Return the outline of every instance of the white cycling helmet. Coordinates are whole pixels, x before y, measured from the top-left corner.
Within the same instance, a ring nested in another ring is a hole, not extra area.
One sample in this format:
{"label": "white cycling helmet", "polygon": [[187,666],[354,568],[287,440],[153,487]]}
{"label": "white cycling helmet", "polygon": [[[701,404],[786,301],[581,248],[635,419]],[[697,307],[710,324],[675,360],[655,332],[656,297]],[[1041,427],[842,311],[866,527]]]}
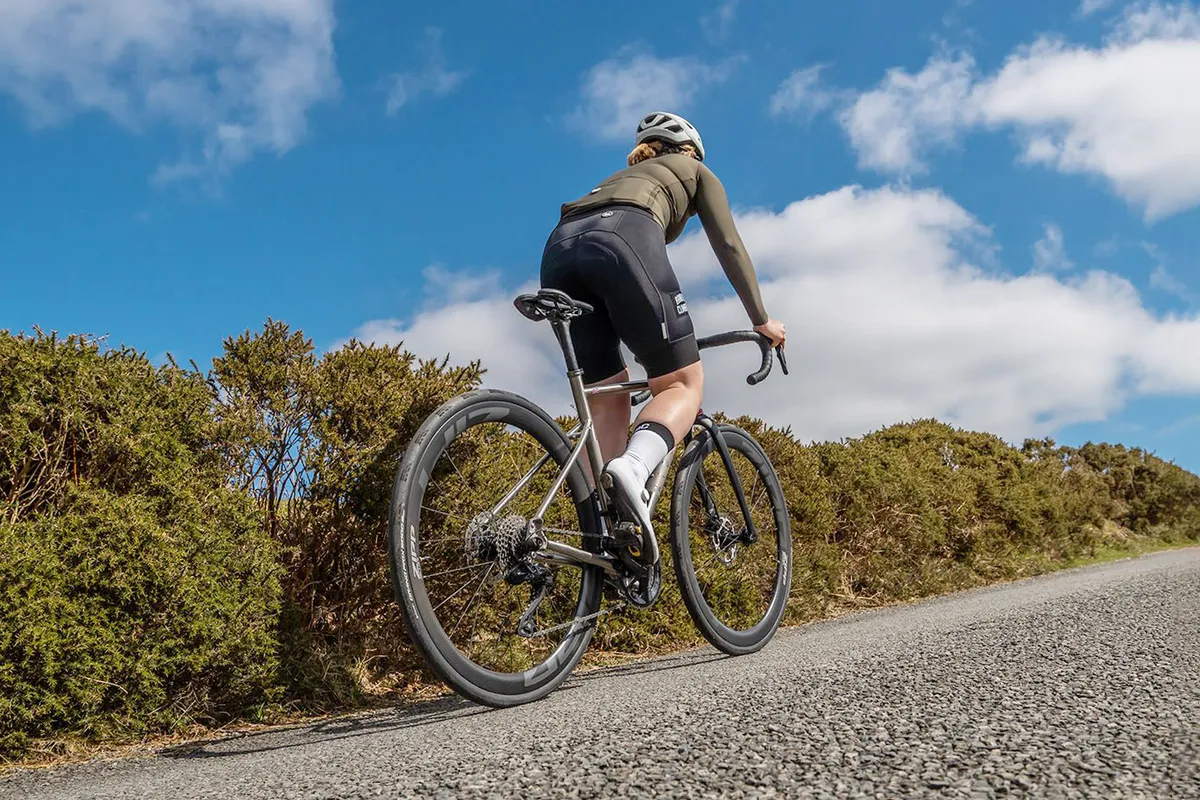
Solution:
{"label": "white cycling helmet", "polygon": [[681,116],[666,112],[651,112],[640,121],[637,130],[636,141],[637,145],[650,140],[662,140],[676,145],[690,144],[694,146],[701,161],[706,157],[700,134],[693,125]]}

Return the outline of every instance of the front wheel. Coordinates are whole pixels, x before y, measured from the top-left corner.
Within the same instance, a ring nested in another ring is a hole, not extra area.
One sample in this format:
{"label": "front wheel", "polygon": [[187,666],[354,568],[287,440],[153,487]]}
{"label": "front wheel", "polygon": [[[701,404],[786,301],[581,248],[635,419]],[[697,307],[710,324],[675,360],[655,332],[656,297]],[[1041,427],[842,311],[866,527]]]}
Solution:
{"label": "front wheel", "polygon": [[717,649],[733,656],[759,651],[773,637],[785,613],[791,578],[791,543],[789,517],[780,482],[767,455],[749,433],[730,424],[715,425],[728,448],[754,524],[753,535],[746,524],[728,471],[709,431],[704,429],[686,448],[677,470],[672,503],[671,540],[676,574],[685,605],[702,635]]}

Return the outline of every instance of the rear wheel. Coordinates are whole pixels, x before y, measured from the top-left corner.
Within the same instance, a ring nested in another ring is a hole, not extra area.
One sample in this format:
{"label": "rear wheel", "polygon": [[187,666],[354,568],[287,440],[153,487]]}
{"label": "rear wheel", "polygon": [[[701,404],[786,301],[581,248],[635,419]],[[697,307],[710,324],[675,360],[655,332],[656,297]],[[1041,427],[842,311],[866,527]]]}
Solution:
{"label": "rear wheel", "polygon": [[710,433],[703,430],[686,448],[677,471],[672,503],[671,542],[677,578],[686,607],[701,633],[717,649],[735,656],[760,650],[777,631],[786,609],[791,577],[791,543],[789,517],[782,489],[772,464],[760,445],[746,432],[732,425],[717,425],[728,448],[754,523],[754,537],[749,533],[728,472]]}
{"label": "rear wheel", "polygon": [[[510,393],[482,389],[453,399],[434,412],[421,427],[402,460],[394,485],[388,536],[393,583],[410,638],[431,668],[458,693],[485,705],[508,706],[535,700],[551,692],[570,674],[590,641],[594,622],[579,621],[600,607],[603,578],[599,568],[536,562],[525,529],[571,451],[570,441],[555,421],[533,403]],[[598,548],[598,521],[585,474],[577,462],[543,516],[549,537],[595,553]],[[513,494],[519,480],[533,470],[531,481]]]}

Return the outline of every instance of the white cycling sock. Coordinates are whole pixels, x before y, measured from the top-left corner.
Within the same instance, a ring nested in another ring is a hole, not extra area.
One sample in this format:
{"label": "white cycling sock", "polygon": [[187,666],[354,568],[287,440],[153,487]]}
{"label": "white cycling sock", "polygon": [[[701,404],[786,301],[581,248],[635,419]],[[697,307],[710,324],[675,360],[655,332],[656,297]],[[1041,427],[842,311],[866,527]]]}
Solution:
{"label": "white cycling sock", "polygon": [[662,425],[656,422],[646,422],[637,426],[623,455],[638,473],[639,484],[644,486],[653,470],[658,466],[674,444],[670,432]]}

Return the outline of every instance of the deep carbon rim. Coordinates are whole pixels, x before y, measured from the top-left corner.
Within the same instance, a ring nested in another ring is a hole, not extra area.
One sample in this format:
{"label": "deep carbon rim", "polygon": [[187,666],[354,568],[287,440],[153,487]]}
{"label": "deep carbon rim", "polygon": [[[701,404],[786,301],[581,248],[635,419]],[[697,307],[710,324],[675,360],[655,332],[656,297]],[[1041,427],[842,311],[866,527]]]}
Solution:
{"label": "deep carbon rim", "polygon": [[[685,454],[673,499],[672,516],[672,541],[678,580],[688,609],[702,634],[718,649],[731,654],[743,654],[760,649],[774,634],[782,620],[790,590],[791,564],[790,522],[781,486],[767,456],[749,434],[733,426],[721,424],[720,429],[735,461],[743,460],[753,466],[763,484],[764,498],[769,500],[776,564],[771,595],[757,624],[743,629],[732,627],[710,603],[697,570],[698,565],[711,564],[714,547],[695,552],[697,537],[692,512],[698,476],[706,463],[717,467],[708,470],[710,489],[725,496],[724,512],[738,524],[742,519],[724,468],[714,443],[707,432],[701,434]],[[768,544],[761,529],[758,541],[748,547],[761,548]],[[725,484],[722,493],[715,484],[714,475]],[[754,491],[746,486],[748,496]]]}
{"label": "deep carbon rim", "polygon": [[[489,422],[504,422],[534,439],[559,465],[567,458],[571,447],[557,425],[520,398],[497,392],[481,392],[454,399],[432,416],[417,437],[397,476],[389,535],[396,588],[414,641],[435,671],[458,692],[478,701],[494,705],[509,705],[535,699],[549,692],[570,673],[590,641],[592,625],[577,624],[563,635],[557,647],[541,662],[521,672],[501,672],[478,664],[461,651],[448,634],[431,601],[421,561],[422,548],[420,538],[425,493],[438,460],[450,444],[470,428]],[[602,579],[595,567],[582,570],[574,617],[587,616],[599,607]],[[575,503],[578,529],[596,531],[594,511],[588,499]],[[578,467],[567,477],[573,498],[586,497],[586,480]]]}

